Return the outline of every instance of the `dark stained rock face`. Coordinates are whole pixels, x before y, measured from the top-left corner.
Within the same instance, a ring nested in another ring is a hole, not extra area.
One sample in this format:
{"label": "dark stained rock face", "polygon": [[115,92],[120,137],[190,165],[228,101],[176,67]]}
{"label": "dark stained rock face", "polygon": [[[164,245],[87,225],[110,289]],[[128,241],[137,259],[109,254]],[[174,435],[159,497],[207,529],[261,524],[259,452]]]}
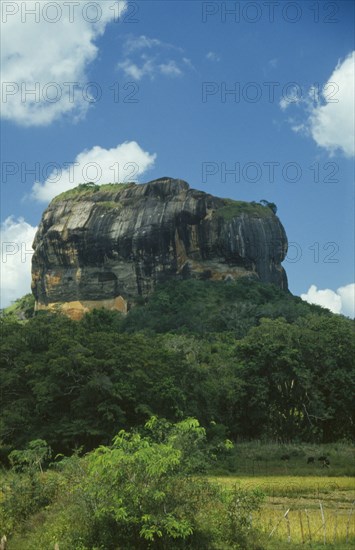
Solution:
{"label": "dark stained rock face", "polygon": [[287,289],[287,277],[281,265],[287,251],[287,239],[283,226],[268,206],[219,198],[191,188],[186,182],[176,179],[162,178],[145,184],[131,184],[94,186],[88,184],[64,193],[53,200],[44,213],[33,244],[34,252],[32,263],[32,288],[38,309],[61,309],[73,318],[80,318],[84,312],[96,307],[104,307],[126,311],[139,295],[147,296],[157,284],[173,277],[183,278],[194,277],[217,280],[251,276]]}

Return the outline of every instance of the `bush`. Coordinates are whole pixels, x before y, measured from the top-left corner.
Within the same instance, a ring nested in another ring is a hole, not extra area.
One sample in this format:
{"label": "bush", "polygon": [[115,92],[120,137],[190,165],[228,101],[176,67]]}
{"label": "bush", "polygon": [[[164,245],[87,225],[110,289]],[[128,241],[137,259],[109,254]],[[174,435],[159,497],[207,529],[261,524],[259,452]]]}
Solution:
{"label": "bush", "polygon": [[22,473],[17,473],[14,471],[3,473],[0,477],[1,481],[0,486],[0,527],[1,535],[5,534],[9,537],[22,524],[29,518],[53,502],[57,494],[61,480],[57,473],[51,472],[40,473],[30,470]]}
{"label": "bush", "polygon": [[261,494],[242,492],[238,488],[231,492],[193,474],[195,462],[191,456],[199,447],[205,432],[194,419],[188,419],[174,425],[152,418],[146,425],[147,435],[122,431],[114,438],[112,446],[102,446],[80,459],[76,457],[64,460],[62,464],[62,474],[65,480],[60,497],[48,510],[45,523],[41,525],[25,539],[15,542],[13,548],[40,549],[48,548],[58,542],[62,548],[113,550],[117,549],[176,548],[247,549],[252,547],[250,514],[258,509],[261,499]]}

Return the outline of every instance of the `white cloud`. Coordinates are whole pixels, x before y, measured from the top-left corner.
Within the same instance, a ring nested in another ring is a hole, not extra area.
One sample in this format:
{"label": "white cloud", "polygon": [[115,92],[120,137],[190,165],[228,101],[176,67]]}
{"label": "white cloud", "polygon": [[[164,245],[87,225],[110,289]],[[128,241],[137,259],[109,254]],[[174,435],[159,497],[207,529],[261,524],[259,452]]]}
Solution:
{"label": "white cloud", "polygon": [[337,291],[341,298],[342,304],[342,313],[347,316],[353,318],[355,317],[355,283],[349,284],[343,287],[340,287]]}
{"label": "white cloud", "polygon": [[341,313],[349,317],[354,318],[355,314],[355,284],[354,283],[338,288],[336,292],[330,289],[318,290],[316,285],[311,285],[306,294],[301,294],[301,298],[309,303],[316,304],[326,308],[333,312],[338,314]]}
{"label": "white cloud", "polygon": [[279,103],[281,110],[286,111],[293,103],[303,108],[302,117],[303,119],[294,124],[294,119],[289,119],[293,131],[311,136],[318,146],[324,148],[332,155],[339,150],[347,157],[355,157],[355,51],[347,56],[342,62],[339,61],[335,69],[325,84],[321,86],[313,86],[309,89],[307,94],[302,94],[299,87],[295,88],[295,98],[291,90],[291,96],[281,98]]}
{"label": "white cloud", "polygon": [[0,299],[0,307],[3,308],[9,306],[11,302],[31,291],[31,272],[32,244],[37,228],[30,225],[22,218],[16,220],[12,217],[8,217],[1,226],[0,238],[1,242],[1,276]]}
{"label": "white cloud", "polygon": [[306,294],[301,294],[301,298],[309,303],[315,304],[319,305],[328,309],[334,313],[341,313],[341,297],[335,292],[329,289],[322,290],[318,290],[316,285],[311,285]]}
{"label": "white cloud", "polygon": [[81,183],[92,181],[97,184],[114,183],[132,181],[136,181],[139,176],[154,166],[156,154],[151,154],[143,150],[135,141],[121,143],[112,149],[105,149],[99,146],[96,146],[89,150],[85,150],[77,155],[74,162],[63,170],[52,172],[44,183],[36,182],[32,189],[32,197],[39,201],[45,202],[49,201],[57,195],[62,192],[72,188]]}
{"label": "white cloud", "polygon": [[164,63],[160,63],[153,57],[141,56],[142,61],[135,63],[131,59],[127,59],[117,64],[117,68],[123,70],[126,76],[135,80],[139,80],[146,76],[153,80],[157,75],[171,76],[173,77],[180,76],[184,73],[178,66],[176,61],[170,60]]}
{"label": "white cloud", "polygon": [[338,148],[347,156],[355,156],[355,89],[355,52],[353,52],[341,63],[339,62],[336,68],[321,91],[321,98],[326,102],[323,106],[320,99],[317,106],[313,108],[309,120],[311,135],[318,145],[325,148],[333,154]]}
{"label": "white cloud", "polygon": [[160,64],[159,68],[161,73],[165,75],[172,76],[178,76],[182,75],[182,71],[181,70],[177,65],[175,61],[171,60],[167,63],[164,63]]}
{"label": "white cloud", "polygon": [[[144,35],[137,37],[130,37],[125,41],[124,48],[125,54],[129,54],[139,50],[145,49],[149,49],[160,46],[164,44],[158,39],[148,37]],[[169,47],[170,45],[165,44]]]}
{"label": "white cloud", "polygon": [[153,77],[156,69],[153,64],[153,60],[146,60],[140,67],[128,59],[127,59],[122,62],[118,63],[117,68],[122,69],[126,76],[135,80],[140,80],[143,76],[147,76]]}
{"label": "white cloud", "polygon": [[117,64],[117,68],[123,71],[126,77],[139,80],[146,76],[152,80],[157,76],[160,75],[171,77],[177,77],[182,76],[184,72],[183,68],[195,69],[189,59],[183,56],[183,49],[155,38],[151,38],[144,35],[136,37],[129,37],[123,45],[124,59]]}
{"label": "white cloud", "polygon": [[[106,25],[123,13],[126,0],[96,3],[99,8],[94,7],[95,2],[74,2],[72,6],[63,0],[47,3],[26,0],[22,1],[2,3],[2,46],[1,50],[2,82],[2,117],[25,126],[38,125],[47,125],[65,114],[75,118],[83,117],[91,104],[90,89],[85,88],[87,82],[86,67],[97,57],[98,51],[95,40],[105,32]],[[5,5],[12,5],[17,13],[5,16]],[[34,16],[27,13],[31,10],[37,11],[38,22]]]}
{"label": "white cloud", "polygon": [[286,109],[292,105],[298,104],[303,102],[301,89],[297,86],[293,86],[288,88],[287,87],[287,92],[281,99],[279,103],[281,110],[285,111]]}
{"label": "white cloud", "polygon": [[300,133],[304,132],[306,128],[304,124],[296,124],[292,126],[291,125],[292,130],[296,133]]}
{"label": "white cloud", "polygon": [[211,51],[206,54],[206,59],[213,62],[219,62],[220,60],[220,58],[216,52]]}
{"label": "white cloud", "polygon": [[284,111],[289,107],[290,103],[286,98],[282,97],[279,103],[281,110]]}

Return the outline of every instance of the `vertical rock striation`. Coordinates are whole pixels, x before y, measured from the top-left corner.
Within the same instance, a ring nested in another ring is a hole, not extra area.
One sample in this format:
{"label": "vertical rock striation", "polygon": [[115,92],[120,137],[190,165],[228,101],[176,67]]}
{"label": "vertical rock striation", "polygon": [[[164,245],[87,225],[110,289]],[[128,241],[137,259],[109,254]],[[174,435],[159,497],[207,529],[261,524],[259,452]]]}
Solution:
{"label": "vertical rock striation", "polygon": [[251,276],[287,289],[287,277],[281,265],[287,251],[287,238],[283,227],[276,215],[267,206],[224,199],[193,189],[184,181],[170,178],[163,178],[141,185],[132,183],[100,186],[82,185],[55,198],[44,213],[33,244],[34,252],[32,263],[32,287],[37,309],[61,309],[73,318],[79,318],[87,311],[95,307],[105,307],[125,312],[138,295],[145,296],[152,292],[156,284],[172,277],[194,277],[217,280]]}

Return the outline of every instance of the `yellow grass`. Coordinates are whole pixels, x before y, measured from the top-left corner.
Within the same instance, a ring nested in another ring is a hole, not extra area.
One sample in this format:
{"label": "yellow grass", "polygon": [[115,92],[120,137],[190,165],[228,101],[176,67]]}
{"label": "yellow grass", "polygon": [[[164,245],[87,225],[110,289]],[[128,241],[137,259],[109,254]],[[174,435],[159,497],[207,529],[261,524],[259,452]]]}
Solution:
{"label": "yellow grass", "polygon": [[210,477],[212,481],[220,483],[230,488],[236,486],[245,489],[260,489],[265,495],[264,503],[260,512],[253,519],[255,527],[259,527],[271,540],[295,543],[324,543],[337,545],[348,542],[350,547],[355,538],[355,483],[353,478],[347,477],[329,477],[271,476],[269,477]]}

